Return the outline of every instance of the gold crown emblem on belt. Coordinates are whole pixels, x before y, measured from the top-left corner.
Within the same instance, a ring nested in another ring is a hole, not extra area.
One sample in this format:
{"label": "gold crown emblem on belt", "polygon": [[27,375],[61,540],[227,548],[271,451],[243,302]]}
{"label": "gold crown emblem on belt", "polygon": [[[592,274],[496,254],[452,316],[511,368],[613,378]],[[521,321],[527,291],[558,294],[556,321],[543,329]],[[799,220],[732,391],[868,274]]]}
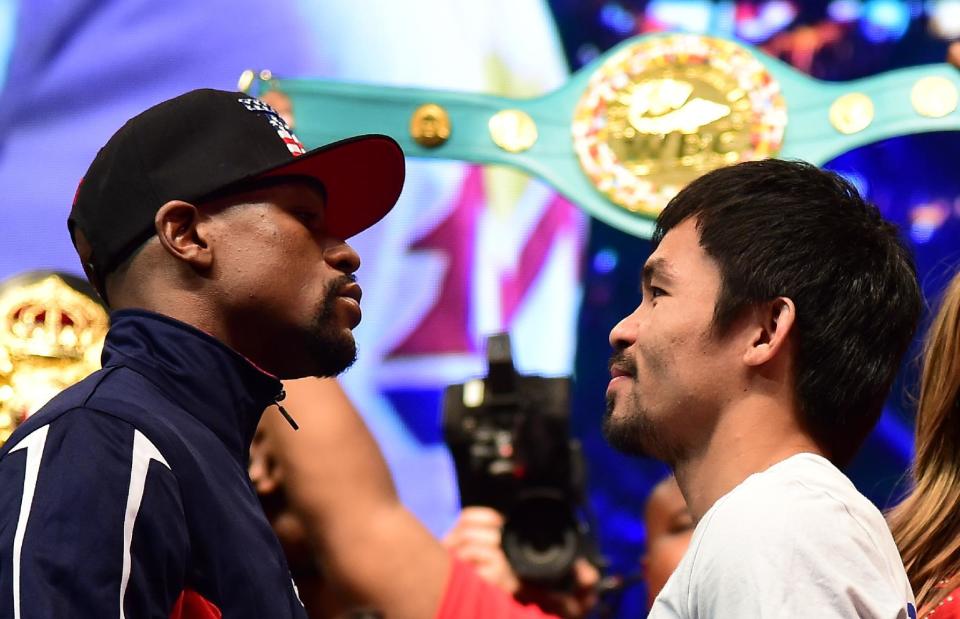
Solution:
{"label": "gold crown emblem on belt", "polygon": [[80,380],[100,367],[100,356],[109,321],[106,310],[90,296],[79,291],[63,277],[80,282],[74,278],[47,273],[33,273],[14,278],[0,287],[0,445],[6,440],[17,425],[63,389]]}

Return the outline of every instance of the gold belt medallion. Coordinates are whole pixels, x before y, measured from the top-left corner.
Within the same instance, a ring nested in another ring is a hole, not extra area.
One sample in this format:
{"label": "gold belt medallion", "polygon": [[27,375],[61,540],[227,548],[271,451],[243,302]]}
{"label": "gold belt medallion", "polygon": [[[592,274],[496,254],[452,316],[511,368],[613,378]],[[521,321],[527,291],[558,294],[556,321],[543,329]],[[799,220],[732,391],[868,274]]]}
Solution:
{"label": "gold belt medallion", "polygon": [[611,57],[594,73],[576,107],[572,127],[574,147],[581,166],[592,183],[615,204],[632,212],[656,216],[666,203],[688,183],[708,171],[738,162],[769,157],[779,152],[787,122],[787,108],[777,80],[745,49],[728,41],[700,36],[674,36],[640,40]]}

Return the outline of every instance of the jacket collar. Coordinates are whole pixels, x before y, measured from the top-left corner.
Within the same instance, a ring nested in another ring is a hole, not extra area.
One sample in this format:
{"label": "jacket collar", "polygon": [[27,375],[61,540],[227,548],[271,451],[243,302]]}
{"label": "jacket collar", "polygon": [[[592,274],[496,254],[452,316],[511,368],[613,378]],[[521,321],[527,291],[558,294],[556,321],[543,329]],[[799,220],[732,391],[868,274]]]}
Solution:
{"label": "jacket collar", "polygon": [[144,310],[121,310],[111,314],[111,326],[105,341],[102,362],[104,368],[111,366],[126,366],[143,375],[157,386],[173,400],[212,431],[243,466],[247,465],[250,444],[264,409],[282,398],[282,384],[277,378],[257,368],[253,363],[212,336],[192,326],[169,317]]}

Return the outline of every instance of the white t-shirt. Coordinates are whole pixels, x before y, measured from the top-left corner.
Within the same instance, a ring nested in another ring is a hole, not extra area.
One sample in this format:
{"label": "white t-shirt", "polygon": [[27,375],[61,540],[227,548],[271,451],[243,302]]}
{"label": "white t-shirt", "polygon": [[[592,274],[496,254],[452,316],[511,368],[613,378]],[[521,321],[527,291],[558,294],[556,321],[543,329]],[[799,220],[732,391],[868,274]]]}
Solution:
{"label": "white t-shirt", "polygon": [[898,552],[881,512],[856,490],[848,478],[823,457],[803,452],[751,476],[719,500],[706,512],[694,531],[688,552],[655,601],[649,617],[658,619],[681,618],[686,619],[844,617],[862,617],[882,619],[916,619],[915,601]]}

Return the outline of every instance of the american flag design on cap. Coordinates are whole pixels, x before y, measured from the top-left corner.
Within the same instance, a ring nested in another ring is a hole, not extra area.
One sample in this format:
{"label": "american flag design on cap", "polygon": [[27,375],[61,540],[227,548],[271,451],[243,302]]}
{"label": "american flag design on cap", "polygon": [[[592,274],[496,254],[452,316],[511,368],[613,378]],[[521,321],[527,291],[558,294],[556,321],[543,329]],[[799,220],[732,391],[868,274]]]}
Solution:
{"label": "american flag design on cap", "polygon": [[258,99],[252,98],[242,98],[237,100],[248,110],[255,113],[263,114],[276,131],[279,136],[284,142],[292,155],[297,156],[303,155],[306,151],[304,145],[296,136],[274,108],[268,104]]}

